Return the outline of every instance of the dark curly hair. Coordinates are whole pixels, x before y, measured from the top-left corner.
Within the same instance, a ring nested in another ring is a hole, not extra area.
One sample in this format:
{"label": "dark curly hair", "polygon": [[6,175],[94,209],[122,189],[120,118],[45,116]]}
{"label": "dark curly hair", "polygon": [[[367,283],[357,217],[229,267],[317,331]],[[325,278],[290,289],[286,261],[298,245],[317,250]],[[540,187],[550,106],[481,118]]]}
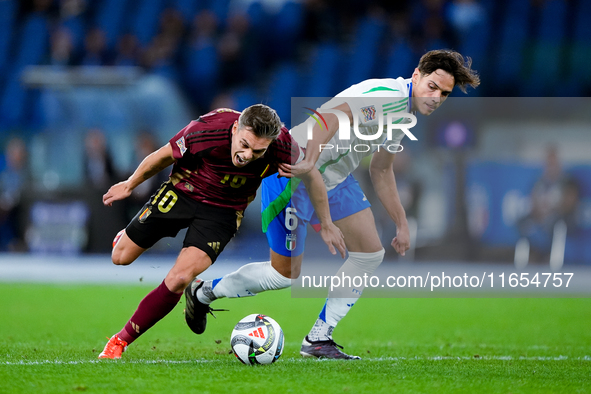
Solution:
{"label": "dark curly hair", "polygon": [[428,75],[439,69],[446,71],[454,77],[454,83],[459,87],[462,92],[466,93],[466,86],[468,85],[474,88],[480,85],[480,78],[475,70],[471,69],[472,61],[470,57],[464,58],[461,54],[455,51],[442,49],[430,51],[424,54],[419,61],[418,68],[422,75]]}

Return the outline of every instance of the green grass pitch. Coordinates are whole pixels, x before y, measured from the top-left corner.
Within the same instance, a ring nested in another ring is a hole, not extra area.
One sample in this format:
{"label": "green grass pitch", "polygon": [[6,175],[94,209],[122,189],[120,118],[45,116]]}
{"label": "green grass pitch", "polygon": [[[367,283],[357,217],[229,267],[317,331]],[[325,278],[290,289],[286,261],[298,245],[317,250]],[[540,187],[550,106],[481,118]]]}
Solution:
{"label": "green grass pitch", "polygon": [[[182,314],[184,300],[164,319],[132,345],[120,360],[96,360],[106,340],[123,326],[143,296],[155,286],[146,284],[111,286],[89,285],[42,285],[1,283],[0,288],[0,393],[74,393],[161,393],[165,392],[232,393],[246,392],[339,393],[382,392],[437,393],[456,392],[475,393],[591,393],[591,299],[562,298],[558,299],[498,298],[464,299],[362,299],[335,331],[335,340],[346,346],[344,351],[362,356],[362,361],[346,361],[303,359],[299,355],[301,340],[313,323],[323,303],[322,299],[291,299],[289,291],[269,292],[245,299],[219,300],[215,307],[226,308],[231,312],[219,312],[217,320],[210,318],[207,331],[201,336],[194,335],[185,325]],[[229,336],[236,321],[251,313],[263,313],[275,318],[284,329],[286,341],[284,354],[277,363],[267,366],[244,366],[230,354]]]}

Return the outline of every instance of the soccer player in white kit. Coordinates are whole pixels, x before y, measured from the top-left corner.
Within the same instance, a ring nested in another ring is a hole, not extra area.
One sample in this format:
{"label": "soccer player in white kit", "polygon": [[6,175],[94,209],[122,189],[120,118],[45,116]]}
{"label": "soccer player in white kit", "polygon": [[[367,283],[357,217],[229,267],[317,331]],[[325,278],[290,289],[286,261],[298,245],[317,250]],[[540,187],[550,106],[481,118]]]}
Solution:
{"label": "soccer player in white kit", "polygon": [[[306,146],[306,158],[295,166],[284,165],[284,171],[291,171],[294,176],[308,172],[315,166],[321,173],[327,189],[332,220],[342,230],[349,256],[336,275],[354,277],[370,276],[381,263],[385,253],[379,238],[370,205],[351,172],[357,168],[364,157],[371,155],[370,173],[375,192],[398,229],[390,245],[402,256],[411,245],[406,216],[398,195],[392,164],[405,133],[401,127],[412,127],[415,112],[428,116],[442,104],[456,85],[465,93],[467,86],[477,87],[480,82],[478,75],[471,68],[471,60],[454,51],[446,50],[434,50],[423,55],[411,78],[383,79],[371,79],[352,86],[322,105],[316,115],[322,115],[322,122],[312,127],[305,122],[292,129],[292,136],[302,146]],[[308,222],[314,227],[318,222],[303,185],[299,185],[299,179],[268,177],[262,183],[262,222],[271,250],[271,261],[247,264],[236,271],[213,281],[194,280],[187,292],[196,304],[195,317],[201,324],[201,333],[205,329],[207,313],[211,311],[209,304],[216,299],[224,297],[240,297],[254,295],[262,291],[291,287],[291,280],[299,276]],[[334,328],[361,296],[364,287],[351,285],[330,292],[314,326],[303,341],[300,353],[306,357],[356,359],[360,357],[345,354],[332,338]],[[308,129],[312,129],[312,138],[308,139]],[[347,122],[345,130],[338,125]],[[386,120],[392,125],[389,129]]]}

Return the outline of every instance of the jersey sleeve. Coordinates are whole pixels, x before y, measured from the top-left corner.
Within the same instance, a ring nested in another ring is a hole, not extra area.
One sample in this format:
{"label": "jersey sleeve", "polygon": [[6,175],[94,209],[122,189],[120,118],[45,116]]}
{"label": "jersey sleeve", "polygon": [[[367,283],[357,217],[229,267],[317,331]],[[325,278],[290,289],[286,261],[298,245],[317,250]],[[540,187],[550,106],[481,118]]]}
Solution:
{"label": "jersey sleeve", "polygon": [[296,164],[303,160],[304,156],[304,151],[299,145],[293,138],[287,129],[288,128],[283,127],[280,134],[277,139],[273,142],[274,146],[274,152],[275,160],[279,163]]}
{"label": "jersey sleeve", "polygon": [[341,97],[342,101],[346,102],[349,106],[352,112],[353,116],[357,118],[357,125],[370,127],[379,125],[380,116],[385,121],[388,114],[404,113],[407,112],[408,102],[408,93],[406,88],[400,84],[399,80],[391,80],[386,83],[382,80],[375,80],[358,87],[358,91],[354,97]]}
{"label": "jersey sleeve", "polygon": [[188,149],[186,140],[187,134],[191,129],[194,122],[193,120],[191,123],[182,129],[173,137],[169,141],[172,148],[173,153],[173,157],[178,160],[184,156]]}
{"label": "jersey sleeve", "polygon": [[402,147],[401,142],[403,138],[405,135],[404,133],[398,130],[398,132],[395,130],[393,134],[392,139],[385,139],[383,143],[382,142],[381,147],[385,148],[386,151],[393,154],[398,153],[402,151]]}
{"label": "jersey sleeve", "polygon": [[[214,114],[210,113],[201,117],[197,120],[192,121],[169,140],[173,151],[173,157],[178,160],[188,153],[197,156],[201,153],[216,147],[222,143],[227,142],[229,135],[228,127],[231,126],[234,120],[231,114]],[[216,116],[213,120],[201,120],[207,115]]]}

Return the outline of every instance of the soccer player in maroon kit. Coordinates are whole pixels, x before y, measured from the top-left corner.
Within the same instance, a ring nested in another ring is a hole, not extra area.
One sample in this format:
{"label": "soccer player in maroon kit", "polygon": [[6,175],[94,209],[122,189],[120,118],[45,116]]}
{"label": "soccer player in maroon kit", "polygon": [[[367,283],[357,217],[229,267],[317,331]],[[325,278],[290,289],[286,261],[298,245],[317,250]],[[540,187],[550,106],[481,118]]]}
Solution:
{"label": "soccer player in maroon kit", "polygon": [[[129,224],[115,239],[112,254],[113,264],[129,265],[164,236],[174,237],[183,228],[188,228],[181,251],[174,265],[162,283],[142,300],[134,314],[121,331],[110,338],[99,358],[120,358],[122,353],[130,344],[171,311],[179,301],[184,290],[196,277],[210,266],[237,231],[245,208],[254,198],[263,178],[277,172],[280,163],[292,164],[302,159],[303,152],[285,128],[274,110],[264,105],[258,104],[247,108],[242,113],[228,109],[218,109],[204,115],[181,130],[164,146],[146,157],[127,180],[113,185],[103,197],[103,204],[110,206],[114,202],[128,197],[139,184],[174,163],[169,180],[160,187]],[[331,222],[325,188],[320,173],[312,171],[302,178],[323,214],[321,235],[333,254],[335,245],[344,257],[345,249],[341,231]],[[270,283],[284,278],[274,270],[278,278],[270,278]]]}

